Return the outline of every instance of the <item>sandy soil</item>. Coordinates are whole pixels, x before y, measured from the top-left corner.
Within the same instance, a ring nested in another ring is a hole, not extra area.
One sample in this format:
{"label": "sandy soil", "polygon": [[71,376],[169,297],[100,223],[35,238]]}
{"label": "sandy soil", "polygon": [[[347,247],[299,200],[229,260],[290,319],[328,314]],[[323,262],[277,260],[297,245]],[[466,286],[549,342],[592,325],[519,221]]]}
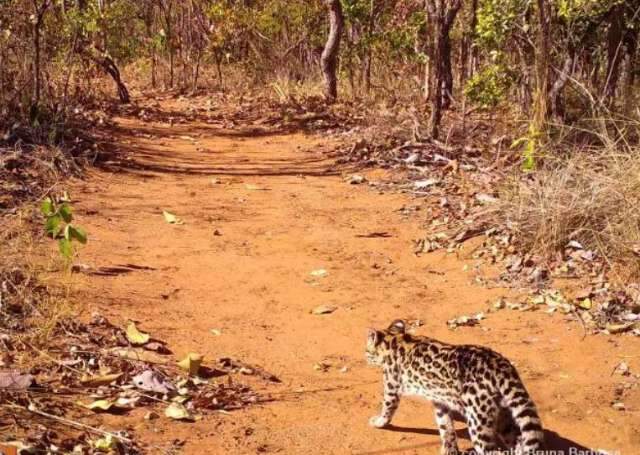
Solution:
{"label": "sandy soil", "polygon": [[[630,455],[640,453],[640,393],[635,380],[611,373],[617,364],[625,360],[634,372],[640,372],[640,341],[634,338],[597,336],[583,339],[581,326],[541,312],[502,311],[488,316],[481,326],[448,330],[447,319],[486,310],[506,289],[487,289],[474,285],[474,262],[466,255],[432,254],[416,258],[411,241],[421,236],[425,215],[419,210],[401,210],[420,206],[420,201],[398,193],[381,194],[366,185],[346,185],[334,164],[318,151],[327,139],[295,133],[275,136],[254,128],[226,130],[206,123],[171,124],[119,117],[116,139],[130,156],[72,185],[79,221],[90,233],[90,243],[80,251],[79,261],[96,266],[131,264],[154,268],[111,277],[77,275],[78,285],[87,314],[98,310],[116,322],[134,318],[142,329],[167,342],[178,358],[194,350],[213,360],[227,355],[263,367],[283,380],[275,385],[253,377],[241,378],[276,401],[226,415],[217,413],[193,424],[142,419],[145,409],[102,422],[112,428],[130,427],[144,441],[153,445],[149,453],[161,453],[175,441],[183,442],[182,451],[188,454],[246,453],[336,454],[439,453],[439,442],[430,404],[407,399],[402,402],[392,428],[379,430],[368,427],[368,418],[378,412],[381,386],[379,371],[364,364],[364,346],[367,327],[384,327],[396,317],[424,322],[416,332],[456,343],[478,343],[492,347],[514,360],[538,406],[545,425],[550,449],[602,448]],[[616,388],[627,382],[634,384],[624,395],[625,412],[611,408]],[[161,214],[165,209],[185,220],[183,225],[168,225]],[[324,304],[338,307],[333,314],[313,315],[309,310]],[[322,267],[328,276],[314,279],[309,273]],[[325,373],[312,367],[323,360],[331,365]],[[461,425],[461,446],[470,446]],[[372,232],[387,232],[387,237],[365,237]],[[180,110],[180,104],[172,101],[171,110]]]}

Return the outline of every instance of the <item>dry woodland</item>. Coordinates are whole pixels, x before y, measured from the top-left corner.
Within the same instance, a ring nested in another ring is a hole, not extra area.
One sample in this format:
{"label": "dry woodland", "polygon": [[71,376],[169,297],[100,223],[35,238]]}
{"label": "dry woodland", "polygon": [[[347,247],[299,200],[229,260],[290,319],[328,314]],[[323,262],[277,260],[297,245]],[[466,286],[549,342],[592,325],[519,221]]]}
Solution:
{"label": "dry woodland", "polygon": [[[546,448],[555,453],[634,454],[640,445],[640,8],[638,0],[0,0],[0,453],[157,454],[252,453],[323,454],[441,453],[438,429],[428,402],[404,400],[392,424],[377,430],[367,423],[379,409],[382,373],[365,362],[367,328],[382,328],[401,318],[410,332],[455,344],[480,344],[500,352],[516,366],[542,420]],[[465,423],[456,423],[460,446],[473,449]]]}

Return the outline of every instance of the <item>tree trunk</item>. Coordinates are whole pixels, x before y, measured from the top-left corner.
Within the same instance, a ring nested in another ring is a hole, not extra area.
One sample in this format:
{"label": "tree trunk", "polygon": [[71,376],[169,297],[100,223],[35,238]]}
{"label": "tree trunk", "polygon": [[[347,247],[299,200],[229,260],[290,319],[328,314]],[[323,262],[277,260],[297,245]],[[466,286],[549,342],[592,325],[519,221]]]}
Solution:
{"label": "tree trunk", "polygon": [[635,75],[637,62],[638,44],[638,29],[628,29],[625,37],[626,51],[627,56],[626,63],[626,74],[624,88],[624,111],[626,115],[630,114],[632,110],[634,102],[633,87],[635,80]]}
{"label": "tree trunk", "polygon": [[375,23],[375,17],[376,13],[375,8],[375,0],[370,0],[370,8],[366,34],[370,44],[366,47],[363,63],[363,75],[365,92],[370,94],[371,86],[371,71],[373,56],[371,38],[373,34]]}
{"label": "tree trunk", "polygon": [[443,83],[442,87],[443,91],[443,96],[442,106],[445,110],[450,108],[453,98],[453,76],[451,58],[451,42],[449,34],[448,32],[443,38],[443,52],[442,59]]}
{"label": "tree trunk", "polygon": [[603,94],[605,99],[605,104],[613,104],[618,81],[620,73],[620,64],[622,60],[623,52],[623,39],[624,17],[623,5],[618,5],[611,10],[610,15],[610,21],[607,38],[607,75]]}
{"label": "tree trunk", "polygon": [[344,25],[344,21],[342,7],[340,0],[325,0],[329,13],[329,17],[330,29],[328,38],[321,56],[321,65],[325,83],[325,97],[328,102],[332,102],[336,100],[338,95],[337,90],[337,78],[336,74],[341,37]]}
{"label": "tree trunk", "polygon": [[550,30],[548,5],[546,0],[537,0],[538,18],[537,49],[535,57],[536,79],[536,92],[534,97],[533,128],[536,134],[542,131],[546,122],[549,111],[548,104],[548,99],[550,79],[549,74],[551,66],[550,60],[551,56],[550,52],[549,35]]}
{"label": "tree trunk", "polygon": [[549,98],[551,102],[551,115],[555,118],[561,120],[564,118],[564,105],[562,97],[562,92],[572,72],[574,57],[573,52],[570,52],[570,54],[565,60],[561,70],[549,93]]}
{"label": "tree trunk", "polygon": [[33,63],[33,77],[34,91],[31,109],[31,118],[35,117],[40,102],[41,92],[41,56],[40,35],[43,18],[46,11],[50,5],[50,0],[47,0],[39,6],[37,0],[33,0],[33,3],[35,11],[35,20],[33,26],[34,62]]}
{"label": "tree trunk", "polygon": [[477,22],[477,16],[478,0],[473,0],[471,3],[471,10],[469,16],[468,30],[464,32],[461,44],[461,61],[459,77],[459,85],[462,87],[473,74],[474,61],[477,59],[477,51],[476,46],[473,46],[476,32]]}
{"label": "tree trunk", "polygon": [[462,0],[452,0],[447,8],[445,0],[426,0],[425,5],[426,12],[430,23],[433,35],[430,57],[432,74],[431,78],[430,91],[432,108],[429,128],[432,139],[438,139],[443,107],[447,106],[451,96],[452,85],[451,66],[451,46],[449,33],[453,25],[456,16],[462,4]]}
{"label": "tree trunk", "polygon": [[116,84],[119,98],[122,104],[126,104],[130,102],[130,96],[127,88],[121,79],[120,72],[114,61],[107,55],[103,52],[100,52],[101,56],[93,55],[92,50],[85,49],[83,52],[88,58],[92,60],[104,70],[113,79]]}

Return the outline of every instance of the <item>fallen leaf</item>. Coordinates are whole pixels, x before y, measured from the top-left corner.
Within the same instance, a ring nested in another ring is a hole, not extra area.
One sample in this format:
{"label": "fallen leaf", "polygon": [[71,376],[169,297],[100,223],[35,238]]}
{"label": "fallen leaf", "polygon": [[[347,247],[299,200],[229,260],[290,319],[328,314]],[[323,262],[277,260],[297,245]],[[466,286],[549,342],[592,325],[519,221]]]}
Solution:
{"label": "fallen leaf", "polygon": [[116,356],[130,360],[136,361],[140,361],[149,363],[162,364],[166,364],[169,362],[166,358],[159,355],[153,352],[133,349],[122,349],[118,348],[111,351]]}
{"label": "fallen leaf", "polygon": [[164,394],[166,395],[171,393],[176,390],[175,386],[164,378],[161,374],[151,370],[146,370],[132,378],[132,381],[135,386],[140,389],[146,391]]}
{"label": "fallen leaf", "polygon": [[624,403],[620,402],[614,402],[612,405],[613,408],[620,411],[624,411],[626,408]]}
{"label": "fallen leaf", "polygon": [[415,181],[413,185],[415,189],[425,189],[429,187],[433,186],[439,183],[440,181],[441,180],[434,178],[430,178],[432,179],[427,179],[423,180]]}
{"label": "fallen leaf", "polygon": [[318,362],[313,365],[313,369],[317,371],[324,372],[328,371],[331,365],[325,362]]}
{"label": "fallen leaf", "polygon": [[324,269],[319,269],[315,270],[314,269],[311,273],[310,271],[310,275],[314,277],[324,277],[328,275],[328,271]]}
{"label": "fallen leaf", "polygon": [[315,307],[311,312],[312,314],[319,315],[328,314],[332,313],[336,311],[337,307],[328,305],[322,305]]}
{"label": "fallen leaf", "polygon": [[118,443],[116,439],[109,434],[93,442],[94,448],[100,451],[111,452],[115,451],[117,447]]}
{"label": "fallen leaf", "polygon": [[477,324],[486,317],[482,312],[472,316],[468,316],[464,315],[447,321],[447,325],[452,329],[462,326],[473,326],[477,325]]}
{"label": "fallen leaf", "polygon": [[165,410],[165,415],[170,418],[176,420],[181,420],[194,421],[195,419],[191,413],[187,410],[185,406],[179,403],[173,402]]}
{"label": "fallen leaf", "polygon": [[252,184],[245,184],[245,188],[248,190],[253,191],[269,191],[269,189],[258,185]]}
{"label": "fallen leaf", "polygon": [[109,411],[113,406],[114,408],[115,403],[114,401],[106,400],[98,400],[88,404],[83,404],[83,406],[91,410],[96,411]]}
{"label": "fallen leaf", "polygon": [[590,298],[586,298],[580,301],[579,300],[578,306],[586,310],[590,310],[592,307],[592,302]]}
{"label": "fallen leaf", "polygon": [[582,244],[574,240],[572,240],[567,244],[567,248],[570,248],[578,250],[583,250],[584,248]]}
{"label": "fallen leaf", "polygon": [[23,374],[17,371],[6,371],[4,372],[0,372],[0,389],[26,389],[30,387],[33,383],[35,379],[33,375],[27,374]]}
{"label": "fallen leaf", "polygon": [[634,322],[629,322],[631,323],[617,324],[607,324],[605,327],[606,331],[611,334],[615,334],[624,332],[632,328],[635,324]]}
{"label": "fallen leaf", "polygon": [[621,375],[626,376],[630,374],[630,369],[627,363],[623,361],[618,364],[615,368],[613,372]]}
{"label": "fallen leaf", "polygon": [[146,350],[153,351],[157,352],[161,354],[170,354],[171,352],[163,343],[154,341],[149,343],[144,344],[143,348]]}
{"label": "fallen leaf", "polygon": [[178,362],[178,366],[189,373],[190,376],[196,376],[200,368],[203,358],[203,356],[197,353],[192,352],[187,355],[184,359]]}
{"label": "fallen leaf", "polygon": [[352,175],[347,179],[348,183],[352,184],[353,185],[365,183],[367,181],[365,177],[361,175],[357,174],[353,174],[355,175]]}
{"label": "fallen leaf", "polygon": [[139,331],[136,326],[134,322],[129,322],[126,330],[126,334],[128,341],[135,345],[142,345],[148,342],[150,338],[149,334],[144,333]]}
{"label": "fallen leaf", "polygon": [[118,379],[122,376],[122,373],[113,373],[115,374],[110,374],[98,376],[90,376],[84,375],[80,380],[81,384],[87,387],[98,387],[110,384]]}
{"label": "fallen leaf", "polygon": [[480,193],[475,196],[476,200],[482,204],[492,204],[497,202],[498,200],[494,197],[488,194],[484,193]]}
{"label": "fallen leaf", "polygon": [[163,215],[167,223],[172,224],[180,225],[184,224],[183,220],[180,219],[180,218],[173,214],[167,211],[163,211]]}

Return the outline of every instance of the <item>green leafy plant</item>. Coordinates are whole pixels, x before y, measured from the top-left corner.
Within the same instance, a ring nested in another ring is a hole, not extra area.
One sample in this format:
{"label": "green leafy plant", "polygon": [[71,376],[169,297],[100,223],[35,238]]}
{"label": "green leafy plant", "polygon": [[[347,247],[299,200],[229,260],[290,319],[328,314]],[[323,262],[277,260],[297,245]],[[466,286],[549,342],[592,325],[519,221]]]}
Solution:
{"label": "green leafy plant", "polygon": [[511,144],[511,148],[515,149],[522,146],[522,157],[523,159],[521,168],[525,172],[531,172],[535,170],[537,166],[537,161],[541,154],[539,150],[539,141],[541,134],[533,125],[530,125],[526,135],[517,139]]}
{"label": "green leafy plant", "polygon": [[53,239],[58,241],[59,250],[61,254],[66,260],[70,260],[73,256],[74,250],[74,241],[84,244],[87,242],[87,235],[84,229],[73,224],[73,212],[69,197],[66,192],[63,196],[56,199],[48,197],[42,202],[41,211],[45,218],[44,225],[47,235]]}

